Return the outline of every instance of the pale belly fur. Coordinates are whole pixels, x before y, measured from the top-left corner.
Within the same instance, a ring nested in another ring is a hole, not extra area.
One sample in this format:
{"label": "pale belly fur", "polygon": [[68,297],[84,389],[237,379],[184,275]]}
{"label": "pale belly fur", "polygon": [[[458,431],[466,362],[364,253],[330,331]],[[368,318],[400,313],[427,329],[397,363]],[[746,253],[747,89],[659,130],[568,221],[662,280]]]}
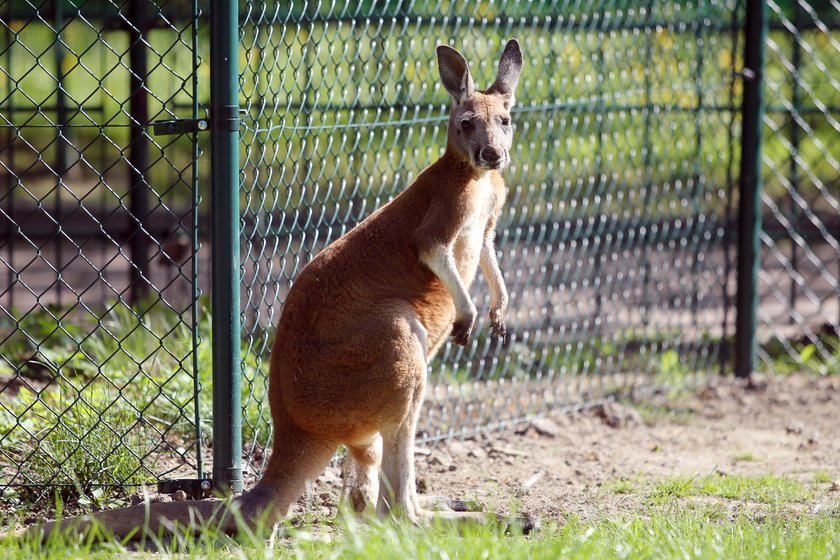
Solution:
{"label": "pale belly fur", "polygon": [[493,202],[492,198],[493,192],[489,177],[481,179],[480,190],[484,196],[459,233],[454,250],[460,275],[468,287],[475,277],[485,236],[485,230],[492,211]]}

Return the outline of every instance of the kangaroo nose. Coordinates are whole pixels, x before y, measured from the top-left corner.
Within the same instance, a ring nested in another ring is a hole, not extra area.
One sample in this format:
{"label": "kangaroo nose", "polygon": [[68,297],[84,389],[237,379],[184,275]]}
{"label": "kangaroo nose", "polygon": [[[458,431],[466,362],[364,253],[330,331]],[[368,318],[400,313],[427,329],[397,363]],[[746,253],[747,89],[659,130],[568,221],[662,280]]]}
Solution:
{"label": "kangaroo nose", "polygon": [[483,147],[480,153],[481,158],[488,163],[498,163],[502,157],[502,153],[494,148],[490,147]]}

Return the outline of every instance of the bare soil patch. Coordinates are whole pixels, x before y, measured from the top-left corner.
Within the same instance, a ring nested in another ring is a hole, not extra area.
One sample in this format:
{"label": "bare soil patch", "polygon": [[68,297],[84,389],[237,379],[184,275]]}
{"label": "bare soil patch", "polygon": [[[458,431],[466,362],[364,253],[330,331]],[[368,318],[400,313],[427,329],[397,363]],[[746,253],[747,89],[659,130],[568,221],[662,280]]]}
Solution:
{"label": "bare soil patch", "polygon": [[[505,433],[464,443],[465,453],[459,445],[442,446],[426,458],[427,465],[438,454],[448,453],[457,458],[455,471],[425,470],[422,459],[417,467],[428,479],[431,491],[451,494],[460,486],[493,508],[505,508],[505,497],[523,493],[523,484],[542,473],[521,498],[521,509],[541,517],[555,518],[569,514],[587,518],[636,510],[644,505],[644,492],[617,492],[610,489],[617,480],[643,483],[673,476],[737,475],[779,474],[807,484],[813,483],[818,473],[827,473],[835,481],[840,460],[840,440],[837,436],[840,378],[791,377],[760,378],[749,381],[715,377],[697,393],[674,398],[664,393],[650,397],[634,409],[618,403],[581,412],[550,417],[558,428],[553,436],[532,426],[523,433]],[[831,484],[826,482],[827,491],[806,507],[813,509],[830,500]],[[505,449],[516,450],[517,455],[506,454]]]}
{"label": "bare soil patch", "polygon": [[[778,475],[813,488],[813,498],[806,503],[782,504],[798,514],[838,509],[840,501],[840,376],[822,377],[796,375],[759,377],[750,380],[714,377],[696,392],[677,394],[662,392],[631,403],[612,403],[580,412],[558,414],[511,431],[480,435],[416,451],[416,468],[421,492],[466,500],[502,513],[517,510],[548,520],[561,520],[571,514],[583,519],[637,513],[649,507],[649,486],[669,477]],[[318,513],[334,513],[340,486],[339,469],[333,466],[320,479],[307,504]],[[746,510],[759,514],[768,505],[714,498],[715,503],[733,516]],[[695,498],[702,503],[710,498]]]}

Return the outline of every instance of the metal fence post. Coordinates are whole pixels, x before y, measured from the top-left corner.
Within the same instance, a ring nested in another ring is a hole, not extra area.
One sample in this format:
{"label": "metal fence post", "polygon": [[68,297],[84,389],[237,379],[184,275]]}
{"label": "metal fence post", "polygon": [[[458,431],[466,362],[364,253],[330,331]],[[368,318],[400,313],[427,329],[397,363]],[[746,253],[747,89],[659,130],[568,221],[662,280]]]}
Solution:
{"label": "metal fence post", "polygon": [[[65,74],[64,70],[65,52],[63,37],[65,22],[63,0],[54,0],[53,5],[56,30],[56,40],[54,48],[56,70],[55,74],[56,86],[56,159],[53,168],[56,175],[55,204],[55,215],[63,216],[62,200],[64,193],[63,182],[68,170],[68,119],[67,96],[65,88]],[[64,242],[60,224],[56,224],[55,241],[55,266],[57,270],[62,270],[64,266],[63,248]],[[56,296],[59,306],[62,302],[63,286],[59,280],[56,284]]]}
{"label": "metal fence post", "polygon": [[241,378],[239,286],[240,274],[239,235],[239,196],[238,29],[238,4],[236,0],[212,0],[210,19],[211,117],[212,121],[211,148],[212,285],[213,423],[213,477],[217,487],[237,492],[242,491],[241,442],[241,403],[240,384]]}
{"label": "metal fence post", "polygon": [[[788,120],[788,124],[790,136],[789,179],[792,192],[798,195],[800,179],[798,162],[802,129],[798,121],[802,104],[802,95],[800,82],[803,63],[802,56],[802,30],[805,25],[804,11],[798,2],[794,2],[794,32],[792,36],[792,46],[791,62],[793,69],[791,76],[791,104],[792,108]],[[794,197],[790,197],[789,207],[790,213],[790,219],[794,231],[798,231],[800,218],[799,207]],[[792,271],[797,274],[798,262],[798,245],[793,235],[789,235],[791,247],[791,255],[790,260]],[[796,310],[797,296],[797,281],[792,276],[790,286],[790,310]],[[789,324],[796,324],[795,313],[789,313]]]}
{"label": "metal fence post", "polygon": [[742,152],[740,174],[740,190],[738,216],[738,244],[735,355],[735,375],[745,377],[751,374],[754,368],[756,349],[757,278],[758,274],[761,222],[761,159],[763,116],[763,78],[766,34],[767,30],[766,9],[764,0],[747,0],[746,7],[745,43],[743,76],[744,88],[742,114]]}
{"label": "metal fence post", "polygon": [[149,274],[149,257],[150,239],[148,231],[149,198],[152,193],[147,178],[150,157],[148,137],[145,128],[149,125],[148,64],[148,34],[149,18],[147,14],[147,0],[130,0],[128,4],[130,27],[129,33],[130,43],[129,52],[130,84],[129,110],[131,118],[128,163],[129,161],[129,208],[132,221],[130,242],[130,298],[132,305],[136,305],[150,293]]}

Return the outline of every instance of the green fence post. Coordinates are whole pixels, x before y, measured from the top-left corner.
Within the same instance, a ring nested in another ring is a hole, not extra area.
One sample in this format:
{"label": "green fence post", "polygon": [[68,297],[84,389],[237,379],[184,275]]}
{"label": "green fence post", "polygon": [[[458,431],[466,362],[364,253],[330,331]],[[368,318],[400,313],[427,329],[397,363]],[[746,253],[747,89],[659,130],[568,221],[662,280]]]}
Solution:
{"label": "green fence post", "polygon": [[[55,93],[56,113],[56,159],[53,167],[56,177],[56,187],[54,191],[55,203],[55,214],[63,220],[62,197],[64,189],[62,185],[68,170],[68,113],[64,66],[66,55],[63,36],[65,23],[63,0],[53,0],[53,13],[56,31],[54,50],[56,69],[55,73],[56,87]],[[55,260],[54,265],[58,271],[62,271],[64,267],[63,247],[65,243],[61,231],[61,224],[56,224],[55,241]],[[55,283],[57,304],[61,305],[63,290],[61,281]]]}
{"label": "green fence post", "polygon": [[131,118],[128,161],[129,165],[129,209],[131,217],[130,256],[130,303],[140,309],[138,305],[150,292],[150,264],[149,251],[151,243],[149,231],[149,199],[153,194],[148,178],[150,155],[149,139],[145,129],[149,126],[148,37],[150,19],[148,13],[148,0],[128,0],[129,22],[129,56],[130,78],[129,109]]}
{"label": "green fence post", "polygon": [[213,477],[217,487],[237,492],[242,491],[241,442],[241,404],[240,383],[241,379],[239,286],[240,274],[239,235],[239,156],[238,69],[238,4],[236,0],[212,0],[210,19],[211,117],[212,121],[211,148],[212,291],[213,417]]}
{"label": "green fence post", "polygon": [[763,100],[763,79],[765,44],[767,27],[765,0],[748,0],[746,4],[745,41],[743,79],[744,87],[742,113],[742,152],[740,174],[740,190],[738,216],[738,247],[735,352],[735,374],[740,377],[750,376],[754,368],[756,349],[757,278],[758,274],[761,221],[761,164],[762,132],[764,107]]}
{"label": "green fence post", "polygon": [[[802,104],[802,98],[800,81],[803,62],[802,57],[802,31],[806,24],[804,11],[798,1],[793,3],[794,15],[794,31],[791,37],[792,41],[791,64],[793,68],[791,75],[791,109],[788,121],[791,147],[789,157],[789,179],[792,192],[798,195],[800,182],[798,161],[802,131],[799,121]],[[789,234],[791,249],[790,261],[792,272],[790,285],[789,304],[791,310],[795,310],[797,299],[797,282],[793,276],[798,273],[798,245],[793,235]],[[799,206],[792,195],[789,206],[790,220],[794,232],[798,232],[800,217]],[[795,313],[789,312],[789,324],[796,325]]]}

